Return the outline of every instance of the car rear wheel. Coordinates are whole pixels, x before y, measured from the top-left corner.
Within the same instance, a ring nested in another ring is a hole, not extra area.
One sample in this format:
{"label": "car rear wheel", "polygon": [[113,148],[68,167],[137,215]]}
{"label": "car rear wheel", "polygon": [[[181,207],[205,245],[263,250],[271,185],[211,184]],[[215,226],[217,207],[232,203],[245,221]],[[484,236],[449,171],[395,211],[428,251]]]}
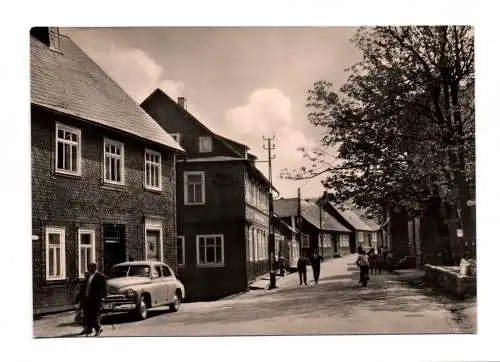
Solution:
{"label": "car rear wheel", "polygon": [[145,320],[147,317],[148,308],[146,300],[144,296],[141,296],[138,304],[136,308],[136,315],[137,319],[141,320]]}
{"label": "car rear wheel", "polygon": [[180,308],[181,300],[182,296],[180,291],[176,291],[175,295],[174,296],[174,301],[169,305],[170,311],[175,312],[177,312]]}

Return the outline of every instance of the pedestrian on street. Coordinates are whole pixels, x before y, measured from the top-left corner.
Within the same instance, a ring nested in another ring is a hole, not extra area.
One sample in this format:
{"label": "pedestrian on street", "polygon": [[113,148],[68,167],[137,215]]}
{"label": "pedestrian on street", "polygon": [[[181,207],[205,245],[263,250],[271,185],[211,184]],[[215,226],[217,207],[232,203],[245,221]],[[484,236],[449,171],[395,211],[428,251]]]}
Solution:
{"label": "pedestrian on street", "polygon": [[356,265],[360,268],[360,280],[359,282],[365,287],[367,287],[367,282],[369,279],[369,260],[365,250],[359,246],[358,251],[358,257],[356,261]]}
{"label": "pedestrian on street", "polygon": [[283,277],[285,274],[285,259],[281,252],[279,252],[278,262],[280,271],[280,275]]}
{"label": "pedestrian on street", "polygon": [[394,258],[391,250],[389,250],[386,256],[386,263],[388,272],[391,273],[393,272],[393,268],[394,268],[393,262]]}
{"label": "pedestrian on street", "polygon": [[306,253],[303,253],[301,257],[299,257],[297,264],[297,269],[298,269],[300,285],[304,284],[307,285],[307,260]]}
{"label": "pedestrian on street", "polygon": [[75,303],[80,303],[80,307],[83,312],[83,329],[79,334],[88,336],[92,332],[92,328],[96,330],[95,336],[99,336],[103,330],[100,324],[100,315],[102,304],[102,300],[106,293],[106,280],[103,274],[98,272],[96,263],[91,262],[88,266],[88,272],[76,298]]}
{"label": "pedestrian on street", "polygon": [[377,256],[377,260],[376,263],[378,273],[380,274],[382,273],[382,269],[384,265],[384,258],[383,249],[379,249]]}
{"label": "pedestrian on street", "polygon": [[371,248],[368,254],[370,271],[371,275],[375,274],[377,266],[377,255],[374,248]]}
{"label": "pedestrian on street", "polygon": [[317,251],[315,249],[314,251],[310,261],[313,271],[313,273],[315,284],[319,284],[318,283],[320,272],[321,262],[323,261],[323,257],[319,255]]}

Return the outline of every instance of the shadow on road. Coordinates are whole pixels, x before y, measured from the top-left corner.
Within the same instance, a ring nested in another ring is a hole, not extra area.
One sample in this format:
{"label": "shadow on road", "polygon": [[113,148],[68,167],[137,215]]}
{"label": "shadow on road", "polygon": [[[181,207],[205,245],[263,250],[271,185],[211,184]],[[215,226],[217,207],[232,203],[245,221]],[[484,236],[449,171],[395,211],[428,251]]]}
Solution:
{"label": "shadow on road", "polygon": [[[120,314],[108,315],[102,317],[101,322],[104,325],[117,325],[124,324],[139,323],[133,314],[125,313]],[[172,312],[167,308],[160,308],[148,311],[148,315],[147,319],[154,318],[158,316],[164,314],[168,314]]]}

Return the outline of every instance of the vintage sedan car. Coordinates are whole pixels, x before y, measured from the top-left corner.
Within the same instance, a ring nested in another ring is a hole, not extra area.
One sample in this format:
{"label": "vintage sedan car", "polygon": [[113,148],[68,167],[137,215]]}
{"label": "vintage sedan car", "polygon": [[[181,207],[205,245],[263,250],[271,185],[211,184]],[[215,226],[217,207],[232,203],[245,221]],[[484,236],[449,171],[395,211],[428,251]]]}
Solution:
{"label": "vintage sedan car", "polygon": [[126,312],[134,314],[136,318],[142,320],[147,318],[148,309],[164,305],[168,305],[171,311],[175,312],[179,310],[181,301],[185,298],[185,289],[182,283],[178,280],[170,267],[166,264],[155,261],[132,261],[118,264],[112,267],[107,282],[107,294],[103,301],[103,306],[102,310],[103,314]]}

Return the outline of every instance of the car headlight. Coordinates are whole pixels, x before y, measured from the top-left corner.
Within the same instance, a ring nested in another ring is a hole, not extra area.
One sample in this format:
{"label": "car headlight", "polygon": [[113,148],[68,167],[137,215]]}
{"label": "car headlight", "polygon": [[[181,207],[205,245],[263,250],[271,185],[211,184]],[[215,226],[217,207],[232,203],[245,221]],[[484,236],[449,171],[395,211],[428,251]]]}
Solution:
{"label": "car headlight", "polygon": [[126,297],[131,298],[135,297],[136,296],[136,292],[132,289],[127,289],[125,292]]}

